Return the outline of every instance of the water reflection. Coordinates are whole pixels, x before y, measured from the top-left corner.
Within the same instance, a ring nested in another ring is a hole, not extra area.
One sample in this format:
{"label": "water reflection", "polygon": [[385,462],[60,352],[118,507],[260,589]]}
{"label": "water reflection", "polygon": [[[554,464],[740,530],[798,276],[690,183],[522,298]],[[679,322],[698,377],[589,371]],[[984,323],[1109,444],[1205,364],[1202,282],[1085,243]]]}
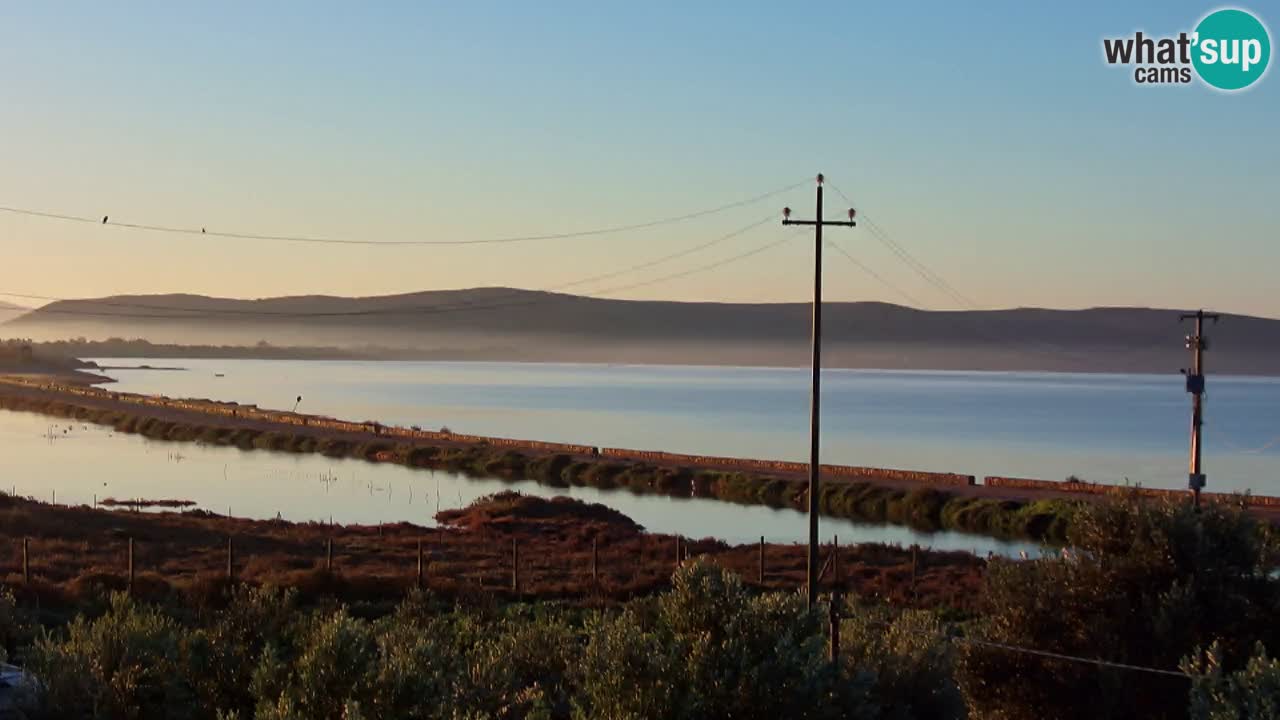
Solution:
{"label": "water reflection", "polygon": [[[464,506],[481,496],[509,488],[537,496],[568,496],[613,507],[654,532],[718,538],[733,543],[754,543],[762,536],[774,543],[803,542],[807,537],[807,516],[795,510],[736,505],[709,499],[686,499],[585,487],[551,488],[534,483],[469,478],[449,472],[418,470],[363,461],[185,443],[179,444],[154,441],[99,426],[63,421],[52,423],[45,416],[0,411],[0,438],[6,450],[0,456],[3,484],[23,495],[70,504],[89,504],[105,498],[189,499],[208,511],[265,519],[280,517],[288,520],[370,524],[405,521],[433,527],[437,511]],[[821,525],[824,541],[838,534],[841,543],[883,542],[1012,555],[1020,551],[1037,552],[1035,544],[1011,542],[953,532],[924,533],[900,526],[867,525],[825,517]]]}

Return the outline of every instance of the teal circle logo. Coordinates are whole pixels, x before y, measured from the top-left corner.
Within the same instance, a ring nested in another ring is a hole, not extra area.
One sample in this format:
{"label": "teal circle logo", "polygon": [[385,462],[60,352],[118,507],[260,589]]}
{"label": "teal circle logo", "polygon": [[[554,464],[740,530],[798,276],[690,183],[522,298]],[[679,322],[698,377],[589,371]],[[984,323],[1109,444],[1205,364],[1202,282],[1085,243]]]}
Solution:
{"label": "teal circle logo", "polygon": [[1247,88],[1263,76],[1269,63],[1271,45],[1269,33],[1261,21],[1249,12],[1237,9],[1220,9],[1208,15],[1196,26],[1192,62],[1200,78],[1209,85],[1220,90],[1231,91]]}

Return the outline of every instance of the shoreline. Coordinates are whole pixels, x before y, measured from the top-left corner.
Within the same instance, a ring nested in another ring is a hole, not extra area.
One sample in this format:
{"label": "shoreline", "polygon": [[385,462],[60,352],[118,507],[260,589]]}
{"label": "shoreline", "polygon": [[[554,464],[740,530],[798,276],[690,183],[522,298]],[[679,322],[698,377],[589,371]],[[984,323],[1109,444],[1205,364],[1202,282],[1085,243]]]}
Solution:
{"label": "shoreline", "polygon": [[[263,410],[251,405],[111,392],[83,383],[66,386],[50,378],[0,377],[0,409],[27,411],[87,421],[161,440],[191,441],[288,452],[310,452],[512,480],[528,480],[552,486],[586,485],[686,497],[699,496],[740,503],[804,509],[807,503],[807,464],[679,454],[433,432],[368,423],[352,423],[315,415]],[[1103,486],[991,477],[988,484],[977,484],[974,476],[823,464],[823,490],[820,504],[823,514],[856,521],[900,524],[927,531],[954,530],[998,537],[1062,542],[1073,507],[1114,489]],[[1280,498],[1246,497],[1254,511],[1274,516],[1280,508]],[[1186,493],[1142,488],[1134,491],[1153,497],[1183,497]],[[1209,500],[1236,501],[1246,496],[1209,496]]]}

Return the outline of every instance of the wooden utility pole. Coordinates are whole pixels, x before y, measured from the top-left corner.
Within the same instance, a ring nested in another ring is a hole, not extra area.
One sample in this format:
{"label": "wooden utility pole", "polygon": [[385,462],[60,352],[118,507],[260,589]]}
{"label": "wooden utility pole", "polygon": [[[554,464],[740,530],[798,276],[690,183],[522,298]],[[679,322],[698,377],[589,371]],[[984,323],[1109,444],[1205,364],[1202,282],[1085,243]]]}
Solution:
{"label": "wooden utility pole", "polygon": [[1196,312],[1181,315],[1181,321],[1195,319],[1195,334],[1186,336],[1186,346],[1192,353],[1192,368],[1182,371],[1186,376],[1186,391],[1192,395],[1192,409],[1189,472],[1189,486],[1193,494],[1195,507],[1199,509],[1201,492],[1207,482],[1201,466],[1202,444],[1202,406],[1205,383],[1203,363],[1203,353],[1208,347],[1208,339],[1203,334],[1203,323],[1205,319],[1211,319],[1216,322],[1219,318],[1218,314],[1206,313],[1201,309]]}
{"label": "wooden utility pole", "polygon": [[811,409],[810,418],[810,453],[808,495],[809,533],[807,579],[807,604],[811,608],[815,602],[817,591],[817,577],[819,570],[819,469],[821,341],[822,293],[822,230],[825,225],[854,227],[855,210],[848,209],[848,221],[828,221],[823,219],[823,175],[819,174],[816,179],[816,211],[814,220],[792,220],[790,208],[784,208],[783,225],[812,225],[815,230],[815,251],[814,292],[812,311]]}

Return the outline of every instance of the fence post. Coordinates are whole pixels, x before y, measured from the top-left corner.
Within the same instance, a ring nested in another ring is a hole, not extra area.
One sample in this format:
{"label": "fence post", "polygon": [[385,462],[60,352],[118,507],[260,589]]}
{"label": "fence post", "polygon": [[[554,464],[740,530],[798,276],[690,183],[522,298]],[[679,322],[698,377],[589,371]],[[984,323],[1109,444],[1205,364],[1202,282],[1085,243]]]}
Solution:
{"label": "fence post", "polygon": [[593,538],[592,546],[591,569],[591,575],[593,587],[599,589],[598,566],[598,538]]}
{"label": "fence post", "polygon": [[135,556],[134,539],[130,536],[128,540],[127,550],[128,594],[132,596],[134,592],[135,566]]}
{"label": "fence post", "polygon": [[417,556],[416,579],[416,584],[419,589],[423,588],[424,580],[424,564],[423,545],[420,537],[417,541]]}
{"label": "fence post", "polygon": [[519,551],[516,538],[513,537],[511,542],[512,552],[512,571],[511,588],[513,592],[519,595]]}
{"label": "fence post", "polygon": [[833,666],[837,665],[839,661],[840,645],[840,590],[836,586],[831,593],[829,609],[829,638],[830,642],[829,651],[829,659]]}
{"label": "fence post", "polygon": [[838,535],[833,535],[832,560],[833,583],[839,583],[841,579],[839,561],[839,550]]}
{"label": "fence post", "polygon": [[765,539],[763,535],[760,538],[759,547],[758,580],[759,583],[763,584],[765,580]]}
{"label": "fence post", "polygon": [[918,600],[918,596],[916,588],[918,571],[918,545],[913,545],[911,549],[911,590],[914,598]]}
{"label": "fence post", "polygon": [[29,550],[29,538],[24,537],[22,543],[22,571],[24,584],[30,584]]}
{"label": "fence post", "polygon": [[229,535],[227,539],[226,560],[226,576],[229,582],[234,582],[234,555],[233,538]]}
{"label": "fence post", "polygon": [[331,538],[326,540],[326,571],[331,573],[333,568],[333,542]]}

